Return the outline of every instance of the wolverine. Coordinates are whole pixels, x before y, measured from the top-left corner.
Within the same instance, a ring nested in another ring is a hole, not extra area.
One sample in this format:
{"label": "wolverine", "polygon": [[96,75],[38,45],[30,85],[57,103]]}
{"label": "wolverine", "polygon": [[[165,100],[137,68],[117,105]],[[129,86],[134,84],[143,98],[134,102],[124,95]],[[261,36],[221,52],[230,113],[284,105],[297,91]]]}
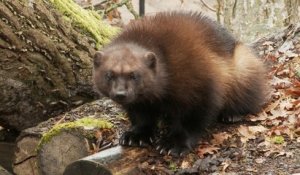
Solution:
{"label": "wolverine", "polygon": [[250,48],[235,39],[227,30],[217,23],[200,13],[192,12],[162,12],[155,15],[142,18],[132,22],[106,46],[95,54],[94,59],[93,81],[97,91],[121,105],[127,112],[131,125],[131,129],[123,134],[120,140],[120,145],[135,146],[153,143],[154,134],[160,120],[165,120],[167,125],[167,131],[156,142],[156,148],[161,153],[176,155],[180,155],[189,151],[195,146],[203,130],[218,120],[229,121],[234,118],[256,113],[260,111],[265,99],[265,70],[262,61],[254,54]]}

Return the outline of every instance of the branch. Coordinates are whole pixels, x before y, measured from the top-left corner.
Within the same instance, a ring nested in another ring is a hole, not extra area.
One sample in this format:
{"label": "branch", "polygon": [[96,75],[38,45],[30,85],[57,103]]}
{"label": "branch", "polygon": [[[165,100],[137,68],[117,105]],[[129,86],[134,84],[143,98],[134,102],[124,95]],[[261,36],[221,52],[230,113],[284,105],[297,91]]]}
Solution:
{"label": "branch", "polygon": [[204,0],[200,0],[204,6],[208,8],[210,10],[214,12],[216,12],[216,9],[213,8],[208,5]]}
{"label": "branch", "polygon": [[136,19],[140,18],[139,17],[139,15],[134,9],[132,3],[132,1],[131,0],[125,4],[127,8],[134,17]]}
{"label": "branch", "polygon": [[112,4],[111,6],[104,10],[106,11],[104,11],[106,14],[114,10],[115,9],[127,4],[129,1],[132,1],[130,0],[125,0],[121,1],[122,2]]}

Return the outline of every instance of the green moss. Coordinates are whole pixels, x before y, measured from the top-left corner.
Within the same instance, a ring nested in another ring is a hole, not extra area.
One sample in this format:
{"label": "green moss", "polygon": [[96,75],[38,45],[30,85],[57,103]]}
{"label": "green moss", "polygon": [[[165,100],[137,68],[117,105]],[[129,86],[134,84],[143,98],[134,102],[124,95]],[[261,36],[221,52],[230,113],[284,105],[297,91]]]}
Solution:
{"label": "green moss", "polygon": [[44,144],[50,141],[54,136],[58,135],[64,130],[78,129],[83,128],[87,128],[91,129],[96,128],[112,128],[113,126],[113,124],[105,120],[97,119],[90,117],[84,117],[86,118],[82,118],[73,122],[69,122],[60,124],[53,126],[53,128],[42,136],[41,140],[37,148],[39,150],[40,147]]}
{"label": "green moss", "polygon": [[177,167],[176,163],[172,162],[170,162],[169,167],[170,170],[174,172],[177,171],[178,168]]}
{"label": "green moss", "polygon": [[50,0],[50,1],[54,6],[56,8],[62,13],[69,18],[77,25],[85,31],[91,34],[91,36],[95,39],[96,43],[96,47],[98,48],[109,42],[111,37],[117,34],[119,30],[118,28],[114,27],[111,26],[101,21],[102,17],[94,11],[90,10],[86,10],[77,4],[72,0]]}
{"label": "green moss", "polygon": [[284,142],[284,137],[282,136],[275,136],[271,138],[272,142],[276,144],[283,144]]}

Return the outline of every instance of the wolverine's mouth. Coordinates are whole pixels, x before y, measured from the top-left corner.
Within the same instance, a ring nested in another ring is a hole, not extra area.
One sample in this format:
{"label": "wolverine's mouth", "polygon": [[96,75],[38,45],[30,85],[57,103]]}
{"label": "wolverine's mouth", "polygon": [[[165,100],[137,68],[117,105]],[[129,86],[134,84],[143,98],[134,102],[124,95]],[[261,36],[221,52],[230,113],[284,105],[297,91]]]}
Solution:
{"label": "wolverine's mouth", "polygon": [[130,98],[125,97],[127,98],[119,98],[113,97],[115,98],[111,98],[112,100],[119,104],[124,105],[129,104],[131,102]]}
{"label": "wolverine's mouth", "polygon": [[114,99],[112,100],[120,104],[126,104],[127,102],[124,98],[124,100],[111,98]]}

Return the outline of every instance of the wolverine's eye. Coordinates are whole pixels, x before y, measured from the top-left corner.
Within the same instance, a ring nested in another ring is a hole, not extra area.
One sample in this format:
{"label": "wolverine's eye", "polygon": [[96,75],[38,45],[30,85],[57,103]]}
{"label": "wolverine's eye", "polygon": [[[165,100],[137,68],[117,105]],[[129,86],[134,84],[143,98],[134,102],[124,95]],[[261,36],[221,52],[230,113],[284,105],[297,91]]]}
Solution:
{"label": "wolverine's eye", "polygon": [[129,74],[129,78],[132,80],[137,80],[138,79],[138,75],[136,73],[132,72]]}
{"label": "wolverine's eye", "polygon": [[114,75],[112,71],[109,71],[105,73],[105,79],[108,81],[112,80],[114,77]]}

